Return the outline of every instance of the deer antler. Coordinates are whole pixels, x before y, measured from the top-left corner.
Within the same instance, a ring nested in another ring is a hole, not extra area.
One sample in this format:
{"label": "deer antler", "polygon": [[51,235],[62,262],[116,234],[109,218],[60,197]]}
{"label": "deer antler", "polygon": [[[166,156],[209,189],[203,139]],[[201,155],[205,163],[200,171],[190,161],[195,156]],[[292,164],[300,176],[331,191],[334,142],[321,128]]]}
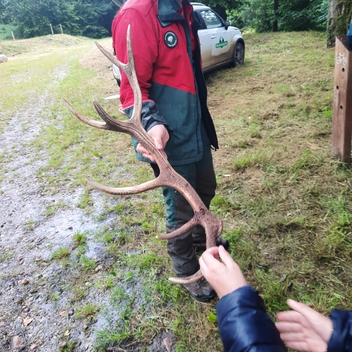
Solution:
{"label": "deer antler", "polygon": [[[128,27],[127,36],[128,60],[127,64],[123,64],[100,45],[96,43],[101,52],[114,64],[124,71],[129,81],[134,93],[134,104],[132,116],[128,121],[120,121],[108,115],[96,101],[93,102],[95,108],[99,115],[105,122],[101,122],[87,118],[78,112],[65,100],[66,104],[74,115],[83,122],[91,126],[101,129],[126,133],[133,137],[146,149],[152,154],[160,170],[159,176],[153,180],[133,187],[115,188],[102,185],[94,182],[88,181],[92,186],[100,190],[113,195],[130,194],[136,194],[163,186],[171,187],[181,193],[190,204],[194,212],[194,216],[186,224],[169,234],[157,236],[160,239],[169,239],[185,233],[197,225],[201,225],[205,229],[206,237],[206,247],[208,248],[216,245],[217,240],[222,232],[222,222],[220,218],[212,215],[196,192],[188,182],[180,175],[176,173],[168,161],[165,152],[157,149],[153,140],[147,133],[143,127],[141,121],[142,97],[136,74],[130,36],[130,27]],[[183,278],[174,277],[169,280],[176,283],[191,283],[198,280],[203,276],[200,270],[191,276]]]}

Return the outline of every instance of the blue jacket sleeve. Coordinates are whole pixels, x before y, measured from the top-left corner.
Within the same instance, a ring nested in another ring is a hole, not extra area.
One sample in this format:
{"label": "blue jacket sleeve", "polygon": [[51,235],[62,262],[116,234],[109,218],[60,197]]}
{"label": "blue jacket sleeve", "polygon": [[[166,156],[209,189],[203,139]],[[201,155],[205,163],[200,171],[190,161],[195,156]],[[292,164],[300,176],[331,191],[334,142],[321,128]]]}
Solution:
{"label": "blue jacket sleeve", "polygon": [[333,333],[329,341],[328,346],[328,352],[352,352],[352,312],[343,310],[332,310],[330,317],[333,323]]}
{"label": "blue jacket sleeve", "polygon": [[266,313],[264,304],[262,299],[253,288],[249,286],[245,286],[240,288],[229,294],[222,297],[216,307],[220,333],[221,338],[224,345],[225,352],[286,352],[287,350],[279,335],[274,323]]}

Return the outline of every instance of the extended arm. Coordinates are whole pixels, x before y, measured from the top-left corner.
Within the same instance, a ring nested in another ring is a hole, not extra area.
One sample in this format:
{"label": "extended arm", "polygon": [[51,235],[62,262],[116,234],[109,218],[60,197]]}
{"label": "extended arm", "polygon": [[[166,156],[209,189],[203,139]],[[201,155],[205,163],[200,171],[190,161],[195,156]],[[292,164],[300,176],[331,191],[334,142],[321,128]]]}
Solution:
{"label": "extended arm", "polygon": [[[200,259],[200,264],[203,275],[215,290],[220,298],[221,298],[216,308],[221,338],[226,352],[286,352],[287,350],[280,338],[279,333],[276,328],[274,323],[266,313],[263,300],[253,288],[247,285],[246,281],[240,269],[223,247],[212,247],[205,252]],[[217,257],[223,261],[218,261]]]}
{"label": "extended arm", "polygon": [[292,310],[278,313],[277,315],[279,322],[276,324],[281,334],[281,338],[285,341],[288,347],[304,351],[317,352],[348,352],[352,351],[352,311],[333,310],[331,314],[330,319],[321,314],[304,304],[291,300],[286,301]]}
{"label": "extended arm", "polygon": [[325,352],[327,349],[327,344],[331,336],[332,330],[332,321],[326,317],[304,304],[290,299],[286,302],[292,310],[278,313],[277,317],[279,321],[276,325],[279,331],[282,339],[286,343],[289,348],[305,351],[318,352]]}

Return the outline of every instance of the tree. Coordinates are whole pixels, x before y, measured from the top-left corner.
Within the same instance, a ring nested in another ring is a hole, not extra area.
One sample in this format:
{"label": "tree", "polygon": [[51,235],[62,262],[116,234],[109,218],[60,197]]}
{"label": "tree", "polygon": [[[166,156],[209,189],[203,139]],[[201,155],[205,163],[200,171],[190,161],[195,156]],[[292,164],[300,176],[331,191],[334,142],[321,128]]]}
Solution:
{"label": "tree", "polygon": [[112,5],[111,1],[107,0],[78,0],[75,6],[75,11],[77,15],[78,20],[77,22],[80,29],[80,35],[95,38],[100,38],[105,36],[109,36],[111,33],[110,27],[111,27],[112,20],[115,14],[115,5]]}
{"label": "tree", "polygon": [[7,24],[11,21],[6,13],[6,9],[8,2],[8,0],[0,0],[0,23],[3,24]]}
{"label": "tree", "polygon": [[4,23],[4,19],[5,5],[3,0],[0,0],[0,24]]}
{"label": "tree", "polygon": [[326,27],[326,21],[328,10],[328,0],[248,0],[241,6],[240,15],[246,26],[254,29],[258,32],[283,31],[290,31],[313,30],[324,31]]}
{"label": "tree", "polygon": [[277,32],[278,30],[278,22],[279,6],[279,0],[274,0],[274,15],[275,15],[273,23],[273,32]]}
{"label": "tree", "polygon": [[240,7],[242,3],[242,0],[204,0],[203,3],[208,6],[210,7],[216,12],[224,19],[228,18],[227,17],[226,11],[232,10]]}
{"label": "tree", "polygon": [[341,35],[346,35],[347,30],[349,26],[350,21],[352,18],[352,2],[349,0],[330,0],[329,10],[327,24],[327,47],[333,47],[335,44],[335,37]]}
{"label": "tree", "polygon": [[111,31],[110,27],[116,11],[116,6],[109,0],[18,0],[14,1],[6,0],[1,0],[5,6],[4,15],[12,21],[10,22],[17,26],[17,31],[16,35],[20,38],[32,37],[50,34],[50,23],[54,28],[55,33],[60,33],[59,26],[61,24],[65,33],[73,35],[79,35],[99,38],[110,35]]}
{"label": "tree", "polygon": [[278,11],[274,11],[274,0],[248,0],[241,8],[241,15],[242,19],[246,26],[254,29],[258,32],[269,32],[273,31],[275,22],[276,20],[279,26],[278,15]]}
{"label": "tree", "polygon": [[328,0],[292,0],[294,1],[281,0],[280,9],[280,24],[281,30],[290,31],[312,30],[316,30],[321,31],[325,30],[327,13],[328,13]]}

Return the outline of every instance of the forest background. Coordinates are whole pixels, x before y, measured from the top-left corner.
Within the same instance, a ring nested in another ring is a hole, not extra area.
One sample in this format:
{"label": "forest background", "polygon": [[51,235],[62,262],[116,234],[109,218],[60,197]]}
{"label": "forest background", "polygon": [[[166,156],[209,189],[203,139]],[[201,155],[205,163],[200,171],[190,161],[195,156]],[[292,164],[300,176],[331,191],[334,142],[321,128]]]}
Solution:
{"label": "forest background", "polygon": [[[51,26],[55,34],[63,33],[75,36],[83,36],[91,38],[103,38],[111,35],[111,22],[124,0],[67,0],[63,1],[55,0],[0,0],[0,40],[12,39],[12,35],[17,39],[29,38],[51,34]],[[333,46],[335,36],[339,34],[345,34],[352,16],[352,0],[204,0],[203,3],[211,7],[221,16],[225,19],[231,20],[233,25],[239,27],[242,31],[249,30],[257,32],[296,31],[327,31],[327,46]]]}

